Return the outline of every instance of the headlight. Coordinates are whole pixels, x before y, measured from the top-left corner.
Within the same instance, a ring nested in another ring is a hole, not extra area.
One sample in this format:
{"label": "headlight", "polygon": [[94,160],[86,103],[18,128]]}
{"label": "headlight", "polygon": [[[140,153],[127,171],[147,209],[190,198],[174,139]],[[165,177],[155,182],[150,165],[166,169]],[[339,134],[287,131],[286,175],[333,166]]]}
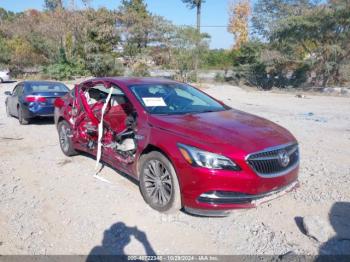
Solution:
{"label": "headlight", "polygon": [[194,166],[198,166],[207,168],[212,169],[218,169],[233,170],[237,171],[241,168],[235,163],[231,160],[224,156],[217,154],[205,151],[200,150],[200,149],[182,144],[178,144],[179,149],[181,153],[187,162]]}

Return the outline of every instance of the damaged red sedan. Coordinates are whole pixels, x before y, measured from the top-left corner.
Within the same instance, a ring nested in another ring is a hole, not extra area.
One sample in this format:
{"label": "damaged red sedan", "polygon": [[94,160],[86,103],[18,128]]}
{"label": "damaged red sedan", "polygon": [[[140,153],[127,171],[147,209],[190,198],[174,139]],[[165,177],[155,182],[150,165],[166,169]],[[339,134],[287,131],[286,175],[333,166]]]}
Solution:
{"label": "damaged red sedan", "polygon": [[297,184],[299,161],[299,151],[297,141],[289,131],[267,120],[229,107],[199,90],[186,84],[164,79],[140,78],[101,78],[89,80],[78,85],[68,94],[55,102],[55,121],[58,130],[60,146],[64,154],[71,156],[83,151],[96,156],[100,146],[103,161],[138,180],[141,192],[146,202],[153,208],[161,212],[171,212],[182,208],[191,214],[219,216],[227,215],[229,210],[237,208],[248,208],[277,197],[293,189]]}

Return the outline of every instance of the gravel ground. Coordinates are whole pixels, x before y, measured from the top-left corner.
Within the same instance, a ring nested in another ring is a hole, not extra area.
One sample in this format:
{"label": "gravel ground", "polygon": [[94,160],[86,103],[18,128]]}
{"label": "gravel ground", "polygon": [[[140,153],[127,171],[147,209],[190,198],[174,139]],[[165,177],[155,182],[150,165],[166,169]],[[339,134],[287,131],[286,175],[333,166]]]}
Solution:
{"label": "gravel ground", "polygon": [[[289,129],[299,139],[301,150],[300,189],[253,209],[234,211],[231,216],[223,218],[200,218],[181,213],[170,216],[162,215],[151,209],[144,203],[136,184],[109,167],[105,167],[100,174],[111,182],[109,184],[93,178],[94,159],[87,156],[65,157],[60,151],[56,129],[52,121],[39,120],[28,126],[20,126],[17,119],[6,117],[3,91],[11,90],[16,83],[0,84],[0,254],[86,254],[98,252],[119,254],[284,254],[290,251],[301,254],[337,253],[343,246],[348,247],[350,236],[350,212],[348,207],[350,200],[350,98],[318,96],[295,97],[292,93],[283,94],[270,92],[248,91],[233,86],[212,86],[205,91],[231,106],[269,119]],[[303,217],[316,217],[331,228],[327,241],[320,242],[317,238],[307,236],[304,231]]]}

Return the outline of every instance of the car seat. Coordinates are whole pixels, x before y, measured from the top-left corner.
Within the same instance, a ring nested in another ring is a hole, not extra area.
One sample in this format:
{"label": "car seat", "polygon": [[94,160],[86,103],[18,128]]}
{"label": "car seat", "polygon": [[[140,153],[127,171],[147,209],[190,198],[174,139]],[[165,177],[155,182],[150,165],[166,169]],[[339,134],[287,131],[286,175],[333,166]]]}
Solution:
{"label": "car seat", "polygon": [[86,100],[89,106],[90,105],[94,104],[98,101],[95,99],[90,96],[89,91],[86,91],[85,94]]}

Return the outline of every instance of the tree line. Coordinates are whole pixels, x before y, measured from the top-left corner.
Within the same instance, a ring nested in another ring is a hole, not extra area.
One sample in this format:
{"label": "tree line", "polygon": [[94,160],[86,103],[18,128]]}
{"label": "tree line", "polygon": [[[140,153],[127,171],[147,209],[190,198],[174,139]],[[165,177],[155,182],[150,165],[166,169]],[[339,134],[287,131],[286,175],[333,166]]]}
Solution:
{"label": "tree line", "polygon": [[229,50],[209,50],[210,35],[201,32],[201,7],[207,3],[203,0],[181,0],[187,7],[196,10],[197,26],[177,26],[163,17],[150,13],[145,0],[122,0],[120,6],[113,10],[104,8],[94,9],[89,7],[92,0],[80,0],[85,8],[76,8],[76,1],[69,1],[65,6],[61,0],[44,0],[44,11],[32,10],[16,13],[0,8],[0,65],[11,69],[14,74],[20,74],[29,69],[38,69],[43,77],[62,79],[88,75],[100,76],[128,74],[138,76],[147,76],[151,68],[171,69],[176,71],[176,79],[183,81],[197,80],[197,69],[219,69],[225,72],[217,75],[217,80],[257,86],[263,88],[311,85],[325,86],[330,85],[341,85],[350,81],[350,0],[331,0],[327,1],[309,0],[256,0],[253,5],[249,0],[236,0],[228,5],[229,18],[227,29],[232,34],[235,43]]}
{"label": "tree line", "polygon": [[[312,0],[260,0],[256,2],[251,12],[249,2],[242,0],[234,5],[232,14],[231,31],[236,34],[240,41],[236,41],[236,46],[231,53],[235,73],[232,77],[239,81],[244,81],[262,88],[268,89],[274,86],[284,88],[284,87],[343,85],[350,82],[350,0],[330,0],[326,1]],[[252,25],[247,28],[247,15]],[[248,38],[244,38],[247,30],[250,30]]]}

